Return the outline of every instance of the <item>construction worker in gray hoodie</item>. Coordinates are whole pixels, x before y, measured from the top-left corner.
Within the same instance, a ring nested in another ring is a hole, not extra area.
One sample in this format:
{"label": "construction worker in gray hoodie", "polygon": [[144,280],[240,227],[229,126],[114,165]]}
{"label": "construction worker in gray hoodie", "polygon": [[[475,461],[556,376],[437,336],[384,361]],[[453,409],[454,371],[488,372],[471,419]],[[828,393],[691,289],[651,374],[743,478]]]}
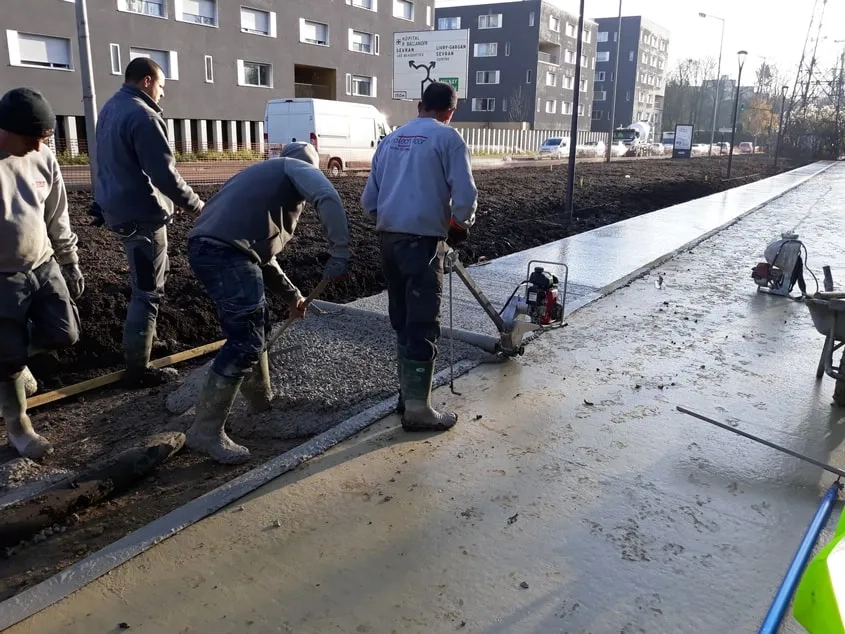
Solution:
{"label": "construction worker in gray hoodie", "polygon": [[214,359],[196,403],[195,420],[186,435],[186,444],[190,449],[207,454],[219,463],[236,464],[249,460],[249,449],[233,442],[225,432],[225,423],[237,393],[241,390],[252,413],[269,409],[273,396],[270,384],[268,353],[264,346],[271,328],[264,287],[282,296],[293,314],[305,315],[304,297],[282,270],[276,258],[292,238],[306,201],[316,208],[330,245],[329,258],[324,266],[323,279],[336,280],[346,276],[350,257],[347,218],[338,193],[318,167],[320,158],[312,145],[300,142],[286,145],[279,158],[257,163],[236,174],[210,199],[188,235],[188,252],[190,265],[214,302],[226,341]]}
{"label": "construction worker in gray hoodie", "polygon": [[409,431],[442,431],[451,428],[457,421],[457,414],[437,411],[431,407],[431,390],[440,331],[439,318],[446,246],[456,246],[468,238],[469,229],[475,222],[477,191],[472,174],[470,153],[459,133],[448,125],[457,106],[457,95],[452,85],[436,82],[428,85],[418,106],[419,116],[385,137],[375,153],[368,181],[362,195],[362,208],[376,223],[389,301],[389,318],[397,336],[397,356],[400,386],[398,412],[402,414],[402,426]]}
{"label": "construction worker in gray hoodie", "polygon": [[66,190],[59,165],[46,140],[54,134],[55,118],[52,109],[41,93],[28,88],[9,90],[0,100],[0,414],[4,418],[9,442],[21,456],[37,460],[54,450],[45,438],[35,432],[27,412],[27,396],[34,394],[38,385],[26,366],[28,358],[40,352],[68,347],[78,342],[80,327],[78,311],[74,301],[84,292],[84,280],[78,264],[77,237],[70,227]]}
{"label": "construction worker in gray hoodie", "polygon": [[131,290],[123,336],[123,346],[126,366],[125,383],[130,387],[158,386],[173,376],[172,370],[151,368],[149,362],[156,331],[157,318],[169,267],[166,226],[171,223],[175,206],[198,216],[204,204],[178,173],[174,156],[168,141],[166,124],[158,103],[164,95],[165,75],[160,66],[150,58],[139,57],[129,63],[125,71],[125,83],[104,105],[99,115],[96,134],[98,151],[94,213],[99,209],[105,222],[122,243],[127,256]]}

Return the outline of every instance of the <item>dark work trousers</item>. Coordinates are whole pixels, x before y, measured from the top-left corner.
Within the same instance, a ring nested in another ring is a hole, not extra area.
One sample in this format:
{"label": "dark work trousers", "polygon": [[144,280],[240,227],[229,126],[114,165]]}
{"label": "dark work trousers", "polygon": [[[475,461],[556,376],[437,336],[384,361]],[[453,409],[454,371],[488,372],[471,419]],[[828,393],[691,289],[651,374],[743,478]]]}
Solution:
{"label": "dark work trousers", "polygon": [[399,345],[405,346],[407,359],[424,362],[434,360],[437,355],[437,346],[440,335],[440,311],[444,272],[445,243],[441,238],[384,232],[379,234],[383,270],[387,285],[389,304],[389,315],[392,327],[396,332]]}
{"label": "dark work trousers", "polygon": [[131,294],[125,323],[135,325],[149,323],[155,324],[164,292],[167,276],[169,272],[169,260],[167,252],[167,227],[153,227],[131,224],[114,228],[115,232],[123,245],[127,258],[130,276]]}
{"label": "dark work trousers", "polygon": [[260,267],[245,252],[224,243],[207,238],[199,237],[189,239],[188,250],[189,262],[194,273],[206,289],[214,304],[226,342],[215,357],[212,368],[218,375],[230,378],[244,377],[257,363],[263,350],[270,327],[269,311],[265,298],[263,275]]}
{"label": "dark work trousers", "polygon": [[26,366],[31,350],[59,350],[73,345],[79,340],[80,322],[77,306],[71,298],[59,264],[52,258],[32,271],[25,273],[0,274],[0,381],[7,382]]}

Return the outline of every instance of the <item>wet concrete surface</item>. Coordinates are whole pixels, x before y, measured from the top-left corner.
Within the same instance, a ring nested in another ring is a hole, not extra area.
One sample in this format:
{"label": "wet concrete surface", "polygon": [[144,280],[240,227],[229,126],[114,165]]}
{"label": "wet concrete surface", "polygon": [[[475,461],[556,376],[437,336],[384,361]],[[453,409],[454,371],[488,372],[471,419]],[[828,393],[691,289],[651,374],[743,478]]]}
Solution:
{"label": "wet concrete surface", "polygon": [[[688,406],[834,465],[844,467],[845,410],[830,407],[833,380],[814,378],[823,341],[802,303],[756,293],[750,272],[768,242],[786,230],[796,230],[809,248],[808,266],[819,276],[822,264],[832,265],[834,279],[845,280],[840,228],[845,225],[845,166],[837,166],[664,265],[665,289],[655,289],[653,276],[644,277],[569,316],[569,327],[542,335],[518,360],[483,366],[457,383],[461,398],[439,389],[434,398],[459,412],[463,422],[451,432],[438,435],[405,435],[393,416],[207,520],[189,528],[9,632],[111,632],[122,622],[139,632],[537,632],[606,633],[673,632],[716,633],[755,632],[831,477],[819,470],[676,412],[676,405]],[[841,511],[838,504],[823,538],[829,537]],[[802,631],[791,621],[784,632]]]}

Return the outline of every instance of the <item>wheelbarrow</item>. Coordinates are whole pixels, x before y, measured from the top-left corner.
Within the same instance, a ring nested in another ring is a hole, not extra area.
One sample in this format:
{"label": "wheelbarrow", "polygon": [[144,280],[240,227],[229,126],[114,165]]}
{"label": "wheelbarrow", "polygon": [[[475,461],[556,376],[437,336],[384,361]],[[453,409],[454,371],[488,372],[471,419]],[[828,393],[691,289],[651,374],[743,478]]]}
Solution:
{"label": "wheelbarrow", "polygon": [[845,406],[845,350],[838,366],[834,366],[833,356],[835,352],[845,346],[845,292],[839,291],[819,292],[812,297],[808,297],[803,300],[808,307],[813,323],[818,332],[826,338],[818,366],[816,378],[820,379],[826,374],[837,381],[833,398],[837,405]]}

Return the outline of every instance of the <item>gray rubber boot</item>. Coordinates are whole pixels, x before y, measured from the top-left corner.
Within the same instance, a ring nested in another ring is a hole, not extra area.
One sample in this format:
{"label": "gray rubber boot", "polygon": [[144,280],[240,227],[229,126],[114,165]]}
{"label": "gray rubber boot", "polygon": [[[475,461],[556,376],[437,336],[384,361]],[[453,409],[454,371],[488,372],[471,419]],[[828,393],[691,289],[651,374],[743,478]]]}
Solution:
{"label": "gray rubber boot", "polygon": [[270,382],[269,361],[268,352],[264,351],[261,355],[258,363],[245,378],[241,386],[241,392],[245,399],[248,405],[248,413],[253,414],[267,411],[271,408],[271,404],[274,397]]}
{"label": "gray rubber boot", "polygon": [[12,381],[0,383],[0,410],[2,410],[6,426],[9,444],[13,446],[21,456],[34,460],[39,460],[54,451],[48,440],[34,432],[29,416],[26,412],[25,376],[23,371],[14,376]]}
{"label": "gray rubber boot", "polygon": [[169,368],[159,369],[150,367],[149,363],[156,331],[155,322],[130,323],[126,322],[124,329],[123,343],[126,371],[123,382],[127,387],[134,388],[155,387],[165,384],[178,376],[175,370]]}
{"label": "gray rubber boot", "polygon": [[25,394],[28,398],[37,392],[38,386],[37,382],[34,376],[29,368],[26,366],[22,372],[22,379],[24,384]]}
{"label": "gray rubber boot", "polygon": [[406,347],[397,343],[397,370],[399,386],[398,399],[396,410],[396,413],[403,414],[405,410],[404,396],[403,392],[404,388],[403,381],[403,361],[406,351]]}
{"label": "gray rubber boot", "polygon": [[405,410],[402,419],[403,428],[407,431],[445,431],[456,425],[458,415],[450,412],[441,413],[431,407],[431,393],[434,370],[434,362],[420,362],[407,359],[403,359],[403,381]]}
{"label": "gray rubber boot", "polygon": [[232,379],[221,376],[209,369],[205,383],[197,398],[195,420],[186,433],[186,446],[191,450],[208,455],[217,462],[223,464],[241,464],[249,460],[250,454],[248,449],[233,442],[225,433],[225,423],[243,379]]}

